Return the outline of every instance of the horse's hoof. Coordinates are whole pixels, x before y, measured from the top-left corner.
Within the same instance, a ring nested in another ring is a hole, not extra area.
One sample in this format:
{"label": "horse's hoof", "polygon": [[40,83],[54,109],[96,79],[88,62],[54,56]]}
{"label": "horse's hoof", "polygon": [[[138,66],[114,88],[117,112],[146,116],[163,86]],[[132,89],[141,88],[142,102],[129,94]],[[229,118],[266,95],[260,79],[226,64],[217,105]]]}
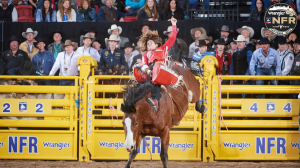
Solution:
{"label": "horse's hoof", "polygon": [[200,109],[196,111],[198,111],[200,113],[205,113],[208,109],[205,105],[201,105]]}

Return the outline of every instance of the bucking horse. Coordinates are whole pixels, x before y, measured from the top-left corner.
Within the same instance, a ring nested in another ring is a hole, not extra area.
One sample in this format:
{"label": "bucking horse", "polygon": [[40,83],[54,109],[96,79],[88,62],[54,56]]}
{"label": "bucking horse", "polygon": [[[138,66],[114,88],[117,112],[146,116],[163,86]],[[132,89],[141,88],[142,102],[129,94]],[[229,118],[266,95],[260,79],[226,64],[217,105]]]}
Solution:
{"label": "bucking horse", "polygon": [[159,107],[157,113],[152,109],[147,100],[151,95],[150,90],[151,90],[152,84],[150,80],[132,85],[128,84],[124,90],[123,100],[123,104],[121,105],[121,109],[124,113],[123,121],[122,121],[125,133],[125,141],[124,146],[127,151],[130,152],[126,168],[130,168],[130,164],[136,156],[137,152],[142,140],[146,136],[156,136],[161,138],[161,151],[160,155],[164,168],[167,168],[168,152],[170,133],[171,128],[175,125],[179,124],[188,109],[188,103],[196,103],[196,110],[200,105],[199,101],[200,93],[200,85],[191,71],[182,64],[174,61],[171,61],[169,66],[171,70],[181,77],[179,84],[176,88],[171,86],[162,86],[161,89],[162,97],[159,101]]}

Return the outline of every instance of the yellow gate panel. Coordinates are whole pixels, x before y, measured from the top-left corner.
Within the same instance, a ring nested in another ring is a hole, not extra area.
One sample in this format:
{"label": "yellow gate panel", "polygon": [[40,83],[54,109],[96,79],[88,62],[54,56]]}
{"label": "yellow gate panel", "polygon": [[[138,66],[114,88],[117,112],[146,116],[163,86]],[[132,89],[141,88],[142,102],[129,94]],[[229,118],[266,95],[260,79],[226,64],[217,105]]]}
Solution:
{"label": "yellow gate panel", "polygon": [[216,160],[265,160],[263,161],[271,160],[275,161],[280,160],[299,160],[299,131],[221,131],[221,144],[218,143],[218,150],[215,157]]}
{"label": "yellow gate panel", "polygon": [[[91,159],[108,160],[128,160],[129,153],[124,148],[125,134],[123,130],[115,131],[101,130],[95,131],[93,144],[94,146],[94,155],[92,155]],[[170,135],[170,139],[168,152],[169,156],[169,160],[179,160],[200,161],[201,159],[201,145],[197,144],[201,141],[201,137],[197,132],[191,131],[171,131]],[[142,141],[139,149],[138,150],[138,154],[135,160],[150,160],[150,154],[147,148],[146,142],[147,141],[148,147],[151,152],[153,160],[160,160],[161,141],[159,137],[147,137],[145,142],[144,138]]]}
{"label": "yellow gate panel", "polygon": [[0,131],[0,159],[36,159],[59,160],[77,160],[77,137],[73,130],[69,134],[59,131],[49,131],[51,132],[43,131],[33,131],[29,132],[19,131],[14,131],[14,133],[11,131]]}

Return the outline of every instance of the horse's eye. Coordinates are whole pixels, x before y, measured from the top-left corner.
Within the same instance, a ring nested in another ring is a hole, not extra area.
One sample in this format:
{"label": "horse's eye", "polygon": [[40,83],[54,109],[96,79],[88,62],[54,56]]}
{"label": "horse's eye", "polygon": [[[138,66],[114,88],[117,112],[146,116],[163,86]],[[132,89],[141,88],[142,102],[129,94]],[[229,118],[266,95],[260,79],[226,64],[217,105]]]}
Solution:
{"label": "horse's eye", "polygon": [[139,123],[135,123],[135,126],[139,125],[137,124]]}

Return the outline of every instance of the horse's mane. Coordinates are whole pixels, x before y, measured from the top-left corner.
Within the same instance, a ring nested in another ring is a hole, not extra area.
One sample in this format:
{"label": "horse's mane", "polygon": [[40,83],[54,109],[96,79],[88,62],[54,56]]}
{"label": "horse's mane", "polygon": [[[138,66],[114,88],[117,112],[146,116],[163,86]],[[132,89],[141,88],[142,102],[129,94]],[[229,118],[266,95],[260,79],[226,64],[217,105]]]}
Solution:
{"label": "horse's mane", "polygon": [[124,88],[123,95],[123,104],[121,104],[121,111],[125,112],[126,113],[132,113],[136,111],[135,106],[136,102],[143,98],[143,97],[153,86],[151,81],[149,80],[145,82],[138,82],[137,84],[131,85],[133,84],[129,84]]}

